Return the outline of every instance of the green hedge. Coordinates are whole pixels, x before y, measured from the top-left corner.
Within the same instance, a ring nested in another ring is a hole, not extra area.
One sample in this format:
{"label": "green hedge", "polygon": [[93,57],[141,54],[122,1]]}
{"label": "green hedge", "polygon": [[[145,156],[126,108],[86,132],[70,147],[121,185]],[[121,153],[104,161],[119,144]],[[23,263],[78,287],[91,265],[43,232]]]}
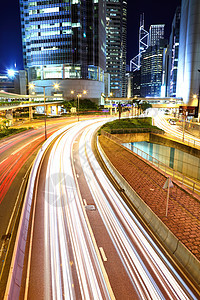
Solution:
{"label": "green hedge", "polygon": [[102,129],[107,132],[112,133],[120,133],[131,132],[131,130],[134,132],[138,132],[139,128],[143,132],[145,128],[149,132],[152,130],[158,130],[158,132],[163,133],[164,131],[159,128],[155,126],[152,126],[152,118],[148,117],[149,118],[135,118],[129,119],[131,118],[123,119],[118,119],[111,122],[109,122],[103,125],[101,128]]}
{"label": "green hedge", "polygon": [[16,134],[27,130],[32,129],[32,127],[26,128],[23,127],[19,128],[12,128],[4,129],[0,130],[0,138],[8,137],[8,136]]}

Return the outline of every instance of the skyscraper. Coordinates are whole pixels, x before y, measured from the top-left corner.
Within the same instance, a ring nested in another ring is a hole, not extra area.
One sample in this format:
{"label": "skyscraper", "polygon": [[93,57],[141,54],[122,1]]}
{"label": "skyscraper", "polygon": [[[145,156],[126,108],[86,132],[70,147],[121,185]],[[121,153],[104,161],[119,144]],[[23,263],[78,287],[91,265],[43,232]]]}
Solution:
{"label": "skyscraper", "polygon": [[169,58],[168,59],[169,63],[168,70],[168,77],[167,84],[168,82],[167,91],[167,96],[170,97],[176,97],[177,74],[178,70],[178,61],[179,43],[180,23],[180,5],[176,10],[173,20],[172,24],[170,37],[169,44],[169,49],[168,54]]}
{"label": "skyscraper", "polygon": [[88,89],[87,97],[95,98],[99,98],[104,88],[104,72],[106,64],[106,13],[105,0],[70,0],[43,0],[42,2],[26,0],[20,0],[23,49],[24,65],[28,72],[28,79],[37,83],[42,80],[44,84],[49,84],[56,79],[61,85],[61,90],[66,98],[71,89]]}
{"label": "skyscraper", "polygon": [[163,24],[158,24],[154,25],[151,25],[149,31],[148,42],[148,46],[154,46],[159,43],[161,39],[164,39],[164,29],[165,25]]}
{"label": "skyscraper", "polygon": [[196,106],[197,104],[194,95],[199,93],[200,79],[200,72],[197,71],[200,69],[200,0],[182,0],[181,9],[180,35],[179,48],[178,69],[177,84],[176,97],[183,97],[183,101],[187,104]]}
{"label": "skyscraper", "polygon": [[106,16],[107,24],[106,29],[107,33],[106,50],[107,55],[106,58],[106,70],[110,75],[111,87],[111,91],[115,97],[119,97],[126,96],[126,80],[125,76],[126,72],[126,46],[127,24],[127,0],[106,0]]}
{"label": "skyscraper", "polygon": [[141,96],[144,97],[150,96],[151,97],[161,97],[162,75],[163,77],[163,56],[165,52],[164,50],[167,46],[167,40],[163,39],[160,39],[159,43],[158,40],[154,46],[149,46],[146,51],[142,53],[141,68]]}

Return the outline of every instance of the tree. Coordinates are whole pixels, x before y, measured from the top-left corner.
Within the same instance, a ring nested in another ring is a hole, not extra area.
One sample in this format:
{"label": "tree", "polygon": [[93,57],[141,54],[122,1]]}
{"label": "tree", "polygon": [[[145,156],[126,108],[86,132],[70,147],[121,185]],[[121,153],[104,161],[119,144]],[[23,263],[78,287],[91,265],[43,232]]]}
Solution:
{"label": "tree", "polygon": [[118,103],[117,109],[119,113],[119,121],[121,117],[122,107],[120,103]]}
{"label": "tree", "polygon": [[149,103],[145,101],[144,103],[143,101],[140,105],[140,107],[143,113],[146,109],[151,108],[152,108],[152,105]]}

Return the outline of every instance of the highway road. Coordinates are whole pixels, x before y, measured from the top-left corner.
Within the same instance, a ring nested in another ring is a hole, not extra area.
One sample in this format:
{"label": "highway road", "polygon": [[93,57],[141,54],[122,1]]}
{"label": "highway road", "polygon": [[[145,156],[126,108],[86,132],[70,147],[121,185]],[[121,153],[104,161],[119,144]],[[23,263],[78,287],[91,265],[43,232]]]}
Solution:
{"label": "highway road", "polygon": [[[10,239],[14,234],[14,226],[17,219],[23,192],[25,185],[25,178],[29,171],[29,168],[33,161],[41,145],[44,141],[44,122],[38,124],[34,124],[36,128],[12,136],[1,140],[0,143],[0,295],[1,293],[1,289],[5,284],[5,275],[2,279],[2,276],[5,264],[5,257],[6,257]],[[75,121],[75,119],[55,119],[53,120],[48,120],[47,131],[49,136],[61,127],[66,126],[67,123]]]}
{"label": "highway road", "polygon": [[22,277],[20,299],[154,299],[197,299],[188,284],[182,279],[174,267],[145,230],[125,203],[118,190],[111,183],[99,164],[94,153],[92,138],[95,131],[102,122],[88,121],[80,122],[75,125],[67,127],[63,133],[59,133],[56,141],[49,146],[40,169],[37,175],[37,183],[33,198],[33,215],[27,250],[26,261]]}
{"label": "highway road", "polygon": [[199,139],[196,137],[195,137],[186,131],[184,129],[184,123],[182,123],[182,126],[176,125],[172,125],[167,121],[165,117],[163,117],[160,115],[159,115],[154,118],[154,124],[165,131],[167,135],[179,141],[183,142],[187,145],[194,146],[198,148],[200,148],[200,139]]}

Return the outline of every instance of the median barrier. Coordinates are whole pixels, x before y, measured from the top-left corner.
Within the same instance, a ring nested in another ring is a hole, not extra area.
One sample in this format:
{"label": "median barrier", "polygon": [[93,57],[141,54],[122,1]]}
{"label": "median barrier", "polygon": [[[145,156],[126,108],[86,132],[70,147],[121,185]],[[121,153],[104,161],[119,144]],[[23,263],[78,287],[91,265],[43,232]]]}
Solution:
{"label": "median barrier", "polygon": [[126,194],[131,201],[135,209],[136,209],[158,238],[162,244],[164,244],[166,249],[170,254],[190,275],[196,283],[200,286],[200,262],[196,258],[179,240],[168,228],[159,218],[148,206],[139,196],[132,188],[124,178],[113,165],[108,158],[102,148],[100,144],[99,139],[97,139],[97,147],[101,157],[107,167],[109,171],[122,189],[124,189]]}
{"label": "median barrier", "polygon": [[164,242],[168,245],[170,245],[170,249],[171,253],[175,253],[176,249],[177,249],[179,241],[178,240],[174,234],[168,230],[168,234]]}

